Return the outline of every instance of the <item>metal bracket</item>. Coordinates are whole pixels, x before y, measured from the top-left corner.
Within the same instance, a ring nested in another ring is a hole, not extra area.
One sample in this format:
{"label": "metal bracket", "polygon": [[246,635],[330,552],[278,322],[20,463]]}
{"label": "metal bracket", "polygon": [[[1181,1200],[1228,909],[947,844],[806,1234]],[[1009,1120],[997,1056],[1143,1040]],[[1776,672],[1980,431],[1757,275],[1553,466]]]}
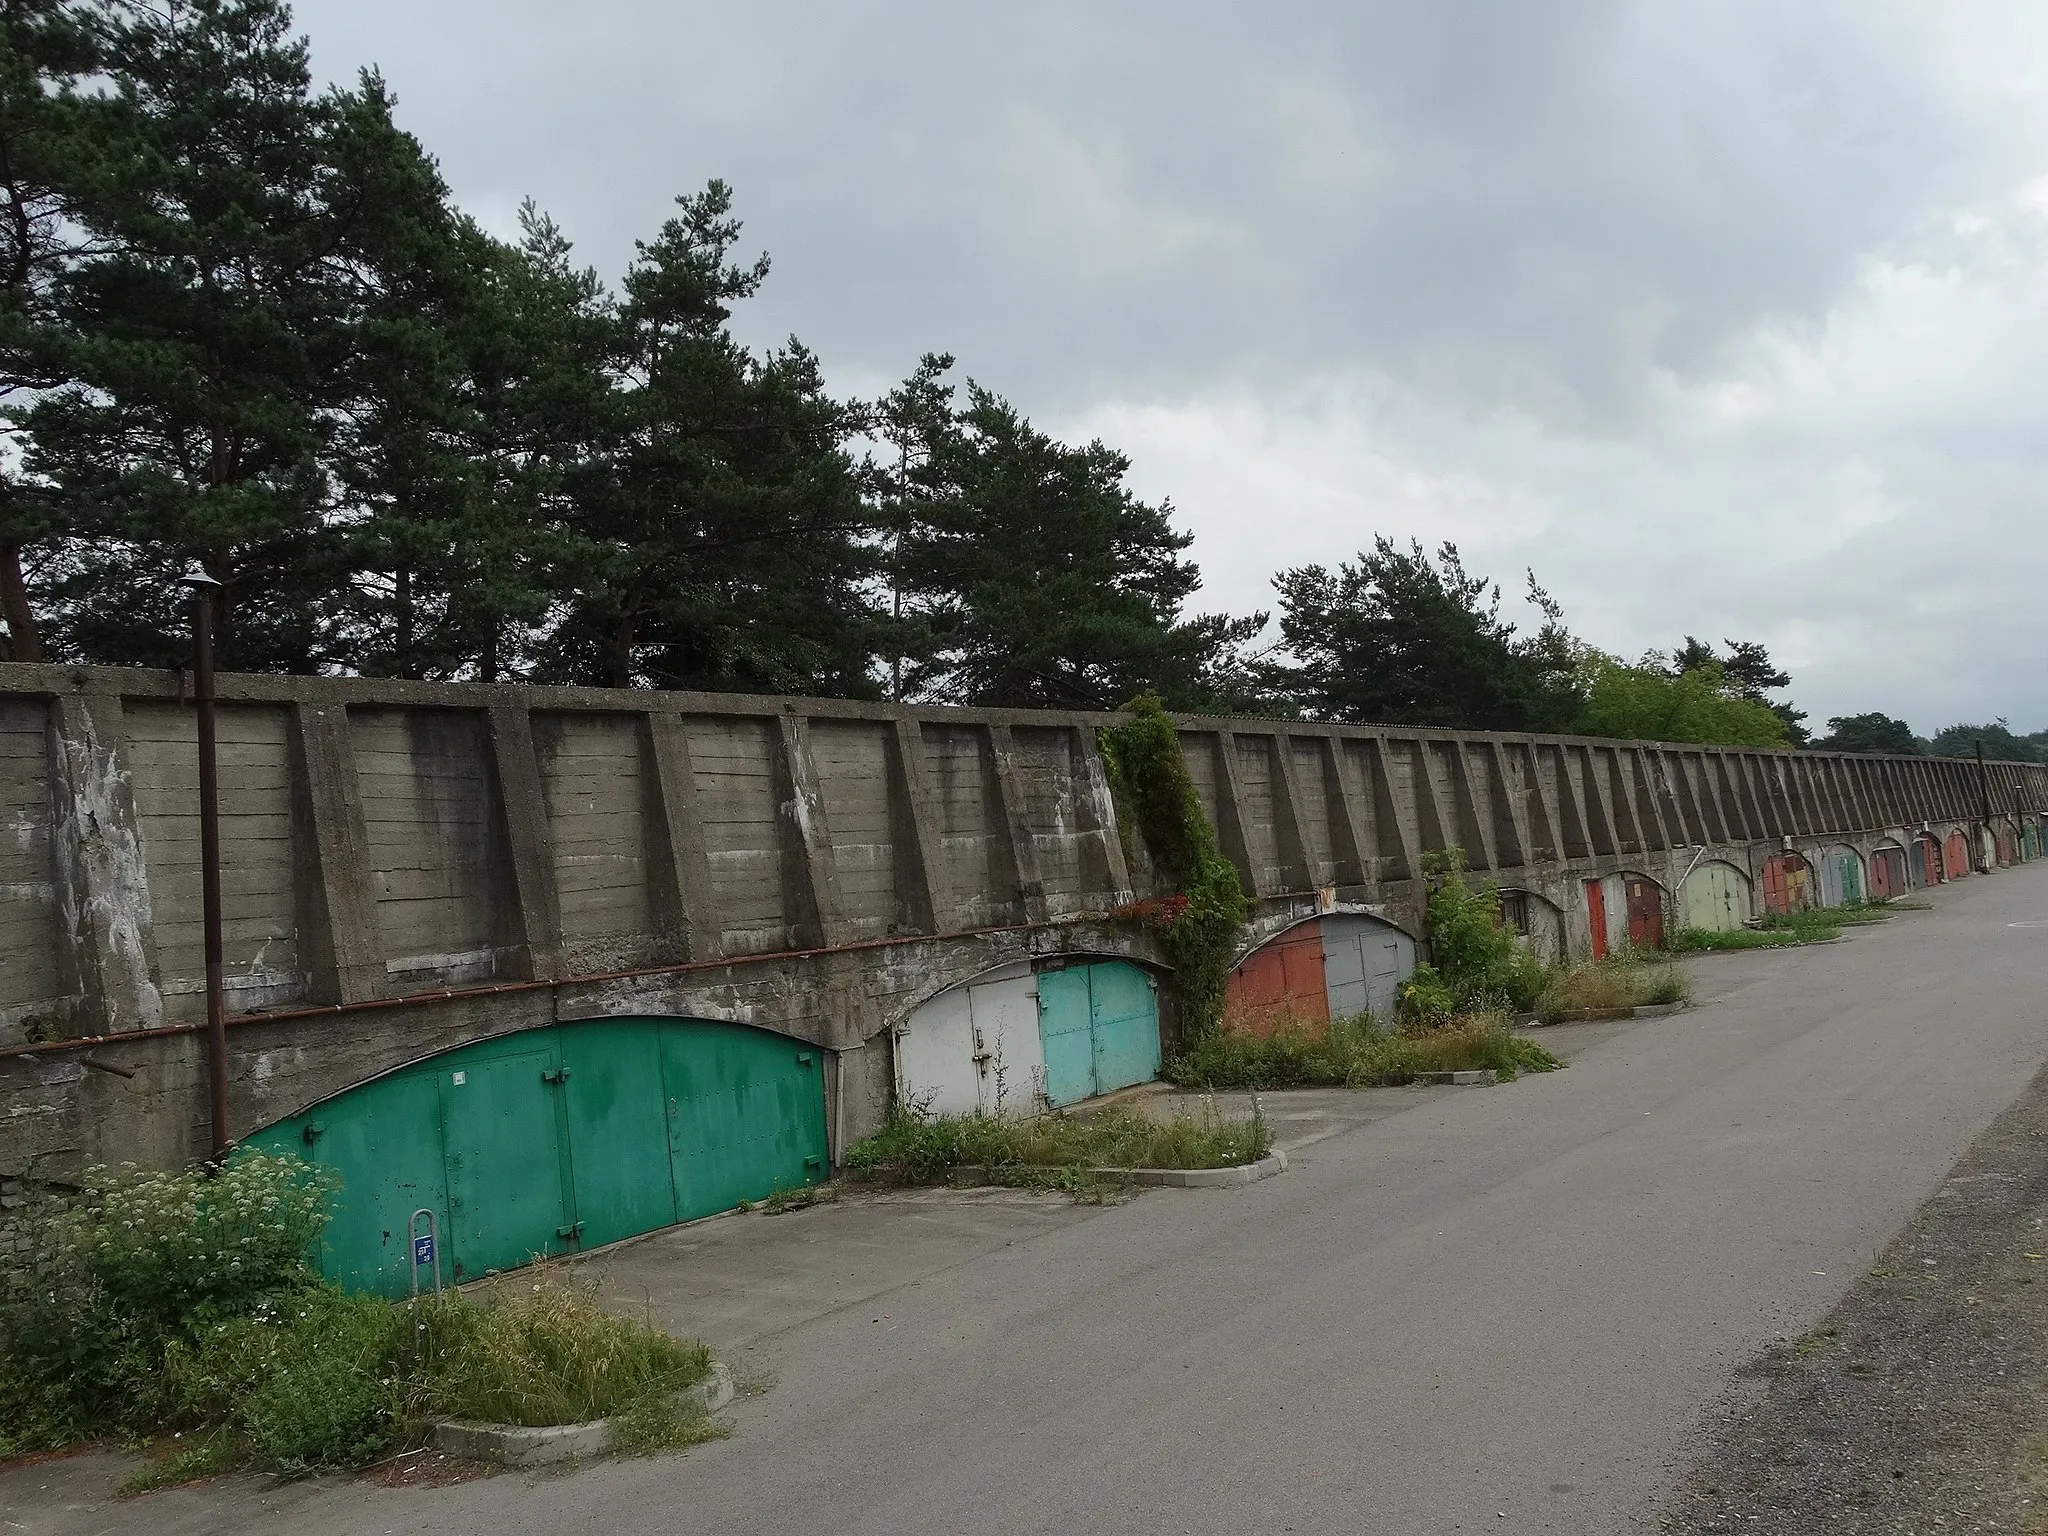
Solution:
{"label": "metal bracket", "polygon": [[541,1080],[546,1083],[559,1086],[567,1080],[570,1075],[570,1069],[566,1067],[551,1069],[544,1069],[541,1074]]}
{"label": "metal bracket", "polygon": [[583,1221],[579,1220],[570,1224],[556,1227],[556,1235],[558,1239],[566,1241],[580,1240],[584,1225]]}

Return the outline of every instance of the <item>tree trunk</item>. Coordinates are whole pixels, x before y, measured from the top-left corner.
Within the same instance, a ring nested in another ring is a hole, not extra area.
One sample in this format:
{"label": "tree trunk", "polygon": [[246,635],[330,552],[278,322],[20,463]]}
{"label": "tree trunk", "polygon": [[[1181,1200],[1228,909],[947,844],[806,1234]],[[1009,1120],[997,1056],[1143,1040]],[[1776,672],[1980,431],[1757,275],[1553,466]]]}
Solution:
{"label": "tree trunk", "polygon": [[0,544],[0,619],[4,619],[8,633],[7,659],[19,662],[40,662],[43,658],[39,633],[27,594],[19,543],[10,541]]}
{"label": "tree trunk", "polygon": [[413,635],[414,621],[411,571],[409,565],[401,563],[395,572],[395,658],[397,675],[403,678],[414,679],[419,675],[413,657]]}
{"label": "tree trunk", "polygon": [[612,686],[619,688],[632,687],[632,656],[634,640],[635,620],[630,605],[620,618],[614,636],[613,653],[610,670]]}

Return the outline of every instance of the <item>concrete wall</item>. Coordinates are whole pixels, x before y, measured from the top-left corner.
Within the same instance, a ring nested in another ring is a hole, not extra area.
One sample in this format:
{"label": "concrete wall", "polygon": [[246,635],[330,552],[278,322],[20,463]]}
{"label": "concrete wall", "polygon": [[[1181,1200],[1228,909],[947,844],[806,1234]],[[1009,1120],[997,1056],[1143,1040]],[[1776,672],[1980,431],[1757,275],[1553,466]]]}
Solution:
{"label": "concrete wall", "polygon": [[[495,1033],[604,1014],[660,1013],[743,1020],[849,1054],[832,1077],[834,1123],[856,1136],[878,1113],[889,1080],[887,1032],[924,999],[991,966],[1034,954],[1089,953],[1159,962],[1138,928],[1109,916],[1149,886],[1142,856],[1129,868],[1094,737],[1105,716],[888,707],[835,701],[279,677],[222,679],[221,764],[232,1115],[239,1135],[409,1060]],[[1752,873],[1786,842],[1804,851],[1987,823],[2048,802],[2048,769],[1943,760],[1746,751],[1482,733],[1188,719],[1182,743],[1205,804],[1257,903],[1248,945],[1315,910],[1360,909],[1419,932],[1421,854],[1457,843],[1477,870],[1556,906],[1572,946],[1586,944],[1583,880],[1637,870],[1672,891],[1701,848]],[[53,1172],[87,1159],[174,1163],[205,1147],[195,721],[176,673],[0,664],[0,1173]]]}

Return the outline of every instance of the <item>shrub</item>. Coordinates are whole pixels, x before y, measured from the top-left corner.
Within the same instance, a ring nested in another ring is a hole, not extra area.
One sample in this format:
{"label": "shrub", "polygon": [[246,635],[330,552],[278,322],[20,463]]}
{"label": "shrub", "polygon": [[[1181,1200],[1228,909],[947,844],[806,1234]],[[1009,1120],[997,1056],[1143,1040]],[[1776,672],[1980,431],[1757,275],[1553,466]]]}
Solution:
{"label": "shrub", "polygon": [[291,1475],[363,1464],[384,1452],[404,1434],[406,1402],[395,1359],[407,1333],[403,1313],[384,1300],[319,1285],[261,1305],[252,1313],[202,1328],[195,1342],[173,1341],[167,1351],[165,1376],[175,1422],[224,1428],[245,1440],[249,1459],[269,1469]]}
{"label": "shrub", "polygon": [[1426,916],[1433,976],[1439,978],[1452,999],[1448,1013],[1495,1007],[1517,1011],[1531,1009],[1545,987],[1546,969],[1503,924],[1497,888],[1489,882],[1475,890],[1468,885],[1463,851],[1455,847],[1424,856],[1424,872],[1429,883]]}
{"label": "shrub", "polygon": [[628,1443],[641,1448],[688,1443],[719,1431],[673,1400],[710,1368],[705,1347],[603,1312],[589,1295],[544,1277],[481,1304],[454,1291],[403,1306],[320,1283],[305,1260],[324,1222],[326,1185],[298,1159],[251,1154],[214,1173],[161,1174],[94,1169],[77,1195],[37,1199],[21,1223],[26,1258],[0,1273],[0,1454],[58,1445],[103,1432],[140,1436],[173,1428],[188,1432],[176,1453],[139,1473],[131,1492],[247,1464],[290,1475],[365,1464],[403,1442],[426,1414],[541,1425],[631,1413]]}
{"label": "shrub", "polygon": [[160,1174],[124,1167],[89,1169],[75,1195],[39,1195],[23,1212],[16,1231],[25,1256],[0,1271],[0,1436],[21,1449],[58,1444],[92,1433],[148,1426],[165,1410],[165,1356],[174,1343],[190,1343],[205,1327],[252,1312],[267,1300],[302,1289],[316,1280],[306,1261],[326,1220],[327,1185],[311,1167],[296,1158],[251,1154],[220,1168]]}

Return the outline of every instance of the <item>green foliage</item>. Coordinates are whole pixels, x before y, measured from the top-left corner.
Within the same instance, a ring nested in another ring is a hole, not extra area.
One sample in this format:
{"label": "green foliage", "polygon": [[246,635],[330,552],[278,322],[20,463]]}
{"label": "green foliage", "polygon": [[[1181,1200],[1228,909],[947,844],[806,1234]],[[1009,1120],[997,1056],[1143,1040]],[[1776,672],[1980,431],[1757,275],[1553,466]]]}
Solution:
{"label": "green foliage", "polygon": [[701,1343],[677,1340],[640,1322],[606,1313],[581,1288],[532,1274],[492,1284],[483,1306],[455,1292],[421,1301],[408,1363],[419,1382],[415,1407],[434,1416],[523,1425],[545,1425],[587,1421],[620,1412],[651,1395],[672,1394],[707,1377],[710,1353]]}
{"label": "green foliage", "polygon": [[1206,703],[1212,667],[1263,626],[1266,617],[1181,616],[1182,605],[1200,586],[1199,571],[1182,556],[1193,536],[1173,525],[1171,504],[1141,502],[1125,485],[1129,459],[1098,441],[1070,448],[1033,427],[1008,402],[970,380],[964,407],[956,411],[941,376],[951,359],[927,357],[918,374],[882,406],[904,467],[889,506],[901,531],[890,559],[895,589],[912,621],[903,687],[913,695],[963,703],[1013,707],[1108,708],[1142,690],[1163,692],[1183,706]]}
{"label": "green foliage", "polygon": [[1686,927],[1669,936],[1666,948],[1676,953],[1780,948],[1833,939],[1839,935],[1839,930],[1831,927],[1811,926],[1795,929],[1742,929],[1718,931]]}
{"label": "green foliage", "polygon": [[1333,571],[1318,564],[1285,571],[1276,577],[1282,637],[1299,666],[1274,674],[1273,690],[1292,708],[1323,719],[1517,730],[1572,729],[1581,711],[1574,680],[1575,653],[1557,607],[1530,577],[1530,597],[1547,619],[1535,636],[1521,636],[1498,615],[1499,588],[1487,578],[1467,574],[1455,546],[1445,543],[1432,561],[1418,542],[1405,552],[1381,536],[1372,550]]}
{"label": "green foliage", "polygon": [[1814,744],[1823,749],[1846,752],[1905,755],[1926,754],[1930,745],[1916,736],[1906,722],[1881,713],[1866,713],[1847,717],[1831,717],[1828,722],[1830,735]]}
{"label": "green foliage", "polygon": [[1625,1010],[1639,1006],[1682,1002],[1690,997],[1690,977],[1678,965],[1654,964],[1635,951],[1624,950],[1599,960],[1581,961],[1551,970],[1534,1010],[1548,1024],[1574,1016]]}
{"label": "green foliage", "polygon": [[1239,872],[1222,854],[1183,758],[1177,731],[1157,696],[1146,694],[1128,704],[1124,721],[1101,731],[1099,741],[1107,775],[1127,825],[1135,827],[1157,878],[1172,894],[1140,904],[1135,914],[1151,928],[1174,969],[1184,1035],[1191,1039],[1213,1033],[1220,1024],[1227,981],[1249,906]]}
{"label": "green foliage", "polygon": [[1012,1122],[982,1115],[933,1115],[922,1105],[897,1105],[879,1131],[848,1149],[845,1163],[856,1177],[908,1184],[944,1182],[951,1169],[974,1166],[998,1174],[1010,1169],[1211,1168],[1239,1165],[1265,1156],[1271,1147],[1270,1129],[1259,1119],[1200,1118],[1184,1115],[1158,1122],[1135,1110],[1115,1109],[1092,1115],[1053,1114]]}
{"label": "green foliage", "polygon": [[1718,655],[1712,646],[1689,635],[1673,657],[1672,675],[1680,675],[1709,665],[1719,671],[1727,694],[1769,710],[1779,721],[1783,741],[1796,747],[1807,744],[1811,735],[1803,724],[1806,714],[1787,703],[1773,701],[1768,694],[1790,685],[1790,675],[1772,661],[1762,643],[1728,640],[1726,657]]}
{"label": "green foliage", "polygon": [[1422,1073],[1481,1069],[1503,1076],[1558,1069],[1563,1064],[1535,1041],[1513,1033],[1503,1016],[1480,1014],[1435,1026],[1408,1026],[1396,1031],[1384,1031],[1368,1016],[1331,1022],[1327,1027],[1288,1020],[1263,1036],[1229,1031],[1197,1043],[1167,1062],[1162,1073],[1168,1080],[1188,1087],[1207,1089],[1327,1086],[1364,1087],[1408,1082]]}
{"label": "green foliage", "polygon": [[1587,694],[1585,727],[1590,734],[1627,739],[1773,747],[1787,744],[1786,724],[1770,705],[1751,698],[1729,678],[1721,663],[1710,658],[1673,675],[1654,654],[1635,667],[1597,652],[1588,654],[1581,666]]}
{"label": "green foliage", "polygon": [[1984,758],[1993,761],[2048,762],[2048,731],[2021,735],[2012,731],[2007,721],[1999,719],[1986,724],[1956,724],[1937,732],[1926,749],[1932,756],[1954,758],[1975,758],[1981,743]]}
{"label": "green foliage", "polygon": [[252,1463],[289,1475],[364,1464],[393,1447],[405,1430],[405,1390],[395,1364],[408,1332],[404,1315],[385,1300],[370,1296],[347,1296],[330,1287],[316,1285],[273,1298],[250,1313],[198,1328],[193,1341],[174,1340],[167,1351],[165,1377],[172,1422],[233,1434]]}
{"label": "green foliage", "polygon": [[1497,886],[1489,882],[1474,890],[1467,882],[1464,851],[1456,847],[1424,855],[1424,874],[1429,886],[1426,913],[1431,963],[1419,968],[1403,991],[1403,1015],[1427,1018],[1488,1008],[1522,1011],[1532,1008],[1547,982],[1543,966],[1502,922]]}
{"label": "green foliage", "polygon": [[24,1255],[0,1271],[0,1433],[21,1447],[61,1443],[85,1434],[146,1428],[163,1409],[166,1358],[202,1330],[251,1313],[313,1281],[306,1261],[324,1224],[327,1187],[301,1160],[255,1154],[238,1158],[218,1172],[146,1173],[131,1168],[89,1170],[75,1198],[41,1197],[25,1208],[17,1227]]}
{"label": "green foliage", "polygon": [[478,1301],[454,1291],[404,1306],[324,1285],[305,1264],[324,1222],[328,1189],[302,1160],[250,1152],[215,1173],[157,1174],[94,1169],[79,1194],[32,1203],[18,1227],[25,1258],[0,1273],[0,1454],[57,1446],[102,1433],[141,1438],[177,1430],[176,1448],[137,1477],[136,1491],[245,1464],[288,1475],[363,1465],[412,1437],[425,1416],[455,1416],[524,1424],[563,1423],[634,1412],[633,1445],[682,1444],[713,1432],[672,1403],[650,1403],[704,1378],[710,1365],[705,1347],[603,1312],[588,1294],[543,1277]]}

